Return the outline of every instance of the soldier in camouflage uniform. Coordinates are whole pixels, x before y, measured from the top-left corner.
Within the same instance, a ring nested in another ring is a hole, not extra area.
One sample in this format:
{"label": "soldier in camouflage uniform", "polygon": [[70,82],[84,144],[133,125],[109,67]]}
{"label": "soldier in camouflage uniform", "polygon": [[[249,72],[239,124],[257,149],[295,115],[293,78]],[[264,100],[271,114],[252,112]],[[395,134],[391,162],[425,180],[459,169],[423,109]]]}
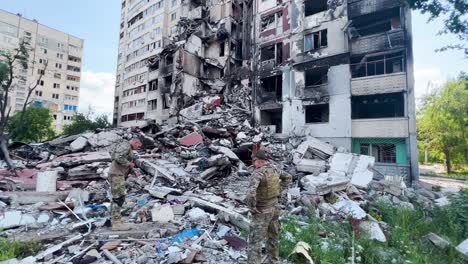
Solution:
{"label": "soldier in camouflage uniform", "polygon": [[125,181],[126,183],[126,178],[134,166],[133,162],[134,158],[132,150],[137,150],[143,145],[139,139],[133,139],[129,141],[124,140],[116,144],[112,153],[112,162],[109,174],[112,195],[111,208],[111,218],[112,230],[121,231],[130,230],[129,226],[123,224],[121,218],[121,209],[125,200],[126,192]]}
{"label": "soldier in camouflage uniform", "polygon": [[261,149],[255,155],[255,169],[251,179],[249,192],[247,196],[247,202],[252,212],[252,220],[250,228],[250,238],[248,253],[248,264],[260,264],[262,260],[261,251],[261,246],[263,241],[267,241],[267,252],[269,259],[269,263],[275,264],[279,263],[279,233],[280,229],[279,218],[280,211],[279,204],[279,199],[282,193],[292,181],[292,177],[287,173],[272,166],[269,162],[265,151]]}

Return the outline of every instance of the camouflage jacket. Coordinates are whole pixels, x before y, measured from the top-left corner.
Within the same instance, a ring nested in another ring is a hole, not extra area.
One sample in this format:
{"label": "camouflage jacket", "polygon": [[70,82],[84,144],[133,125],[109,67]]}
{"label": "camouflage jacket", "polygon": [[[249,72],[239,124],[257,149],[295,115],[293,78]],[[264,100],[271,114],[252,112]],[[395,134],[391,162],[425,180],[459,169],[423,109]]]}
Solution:
{"label": "camouflage jacket", "polygon": [[255,170],[251,176],[250,185],[246,201],[248,206],[252,209],[263,209],[272,207],[278,204],[278,199],[282,192],[287,189],[289,185],[292,181],[292,176],[283,171],[268,164],[264,166]]}

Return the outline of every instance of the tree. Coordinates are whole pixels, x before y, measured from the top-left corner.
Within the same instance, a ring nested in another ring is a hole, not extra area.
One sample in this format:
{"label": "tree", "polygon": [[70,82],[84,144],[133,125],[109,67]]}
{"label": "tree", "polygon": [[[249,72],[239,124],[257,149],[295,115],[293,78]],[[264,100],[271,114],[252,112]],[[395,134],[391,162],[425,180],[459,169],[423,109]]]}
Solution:
{"label": "tree", "polygon": [[85,131],[89,131],[94,130],[98,128],[107,128],[111,127],[111,124],[108,120],[106,115],[101,115],[99,116],[94,120],[91,119],[90,115],[85,115],[81,113],[78,113],[78,114],[74,116],[72,121],[71,124],[65,126],[64,129],[64,134],[67,135],[73,135],[85,132]]}
{"label": "tree", "polygon": [[54,119],[50,113],[49,109],[35,106],[29,106],[26,110],[22,119],[23,113],[17,113],[13,115],[10,119],[8,126],[8,131],[15,131],[12,136],[15,141],[19,141],[28,143],[31,142],[38,142],[52,137],[56,134],[52,126]]}
{"label": "tree", "polygon": [[[19,46],[11,51],[9,50],[0,50],[0,149],[4,159],[10,169],[14,169],[14,167],[8,151],[8,143],[13,134],[15,134],[15,129],[8,131],[8,125],[11,112],[11,106],[9,106],[9,98],[18,81],[28,81],[18,73],[23,70],[27,71],[29,64],[29,53],[30,47],[27,42],[21,41]],[[31,82],[28,87],[25,101],[19,119],[22,122],[25,116],[26,109],[29,104],[29,99],[41,80],[47,67],[46,63],[40,73],[38,79]]]}
{"label": "tree", "polygon": [[447,46],[441,48],[437,51],[443,51],[449,49],[455,49],[462,50],[467,57],[468,55],[468,46],[466,46],[466,42],[468,39],[468,16],[466,15],[468,11],[468,1],[464,0],[406,0],[412,9],[421,11],[424,14],[430,14],[429,22],[433,19],[443,17],[444,27],[439,34],[454,34],[459,39],[461,43]]}
{"label": "tree", "polygon": [[447,173],[451,173],[453,164],[467,164],[468,160],[468,85],[468,78],[463,74],[456,80],[452,80],[447,82],[441,91],[437,91],[425,97],[423,101],[423,105],[418,113],[418,136],[422,146],[436,153],[441,153],[444,158]]}

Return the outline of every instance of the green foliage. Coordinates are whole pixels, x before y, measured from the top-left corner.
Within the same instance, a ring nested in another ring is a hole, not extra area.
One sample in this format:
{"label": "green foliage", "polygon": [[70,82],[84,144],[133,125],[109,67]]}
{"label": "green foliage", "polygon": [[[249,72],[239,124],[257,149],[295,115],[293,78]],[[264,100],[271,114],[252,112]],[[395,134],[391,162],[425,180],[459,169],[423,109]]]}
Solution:
{"label": "green foliage", "polygon": [[36,243],[13,241],[0,240],[0,261],[5,261],[14,258],[23,258],[32,255],[36,254],[39,250],[39,244]]}
{"label": "green foliage", "polygon": [[447,82],[441,91],[429,95],[424,98],[422,107],[418,113],[417,118],[419,145],[421,151],[420,160],[423,159],[424,150],[428,148],[429,154],[429,160],[432,162],[440,162],[445,159],[449,158],[452,163],[460,165],[467,164],[468,154],[468,126],[466,125],[468,121],[468,81],[465,75],[461,75],[458,79]]}
{"label": "green foliage", "polygon": [[[468,191],[464,190],[459,195],[452,198],[450,206],[428,210],[416,205],[414,210],[394,206],[388,203],[372,203],[368,208],[372,215],[378,216],[383,222],[388,223],[387,242],[370,241],[357,232],[354,239],[355,263],[368,264],[411,263],[415,264],[464,263],[462,255],[452,247],[444,250],[424,241],[422,237],[432,232],[450,241],[452,245],[456,246],[468,236]],[[312,247],[310,254],[316,264],[350,263],[353,245],[353,233],[350,222],[346,221],[337,222],[321,220],[312,215],[306,223],[301,223],[297,217],[286,218],[282,223],[280,242],[281,247],[280,252],[282,258],[287,258],[297,243],[302,240]],[[288,258],[295,263],[306,263],[302,256],[292,256]]]}
{"label": "green foliage", "polygon": [[468,55],[468,48],[465,43],[468,39],[468,18],[466,15],[468,12],[468,1],[464,0],[406,0],[412,9],[419,10],[423,13],[426,13],[430,15],[430,20],[437,18],[443,18],[444,27],[440,33],[441,34],[448,34],[446,33],[454,34],[462,43],[447,46],[438,50],[443,51],[449,49],[455,49],[462,50],[467,57]]}
{"label": "green foliage", "polygon": [[16,113],[9,121],[9,129],[12,133],[14,140],[28,143],[33,142],[39,142],[46,139],[53,137],[55,133],[52,126],[54,120],[50,113],[49,109],[33,106],[31,106],[26,109],[23,117],[21,117],[21,112]]}
{"label": "green foliage", "polygon": [[106,115],[102,115],[98,116],[94,121],[90,117],[80,113],[73,117],[71,124],[65,126],[64,129],[63,133],[66,135],[73,135],[82,133],[86,131],[90,131],[94,130],[98,128],[107,128],[112,126],[108,120]]}

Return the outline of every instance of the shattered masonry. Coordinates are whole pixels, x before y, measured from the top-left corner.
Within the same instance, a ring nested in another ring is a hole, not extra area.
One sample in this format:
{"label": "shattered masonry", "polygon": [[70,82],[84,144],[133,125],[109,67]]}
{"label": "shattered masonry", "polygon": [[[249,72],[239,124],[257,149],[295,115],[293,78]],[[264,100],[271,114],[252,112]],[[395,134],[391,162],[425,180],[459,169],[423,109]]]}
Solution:
{"label": "shattered masonry", "polygon": [[241,108],[251,112],[257,126],[271,133],[301,136],[312,136],[352,152],[374,156],[376,160],[375,169],[382,174],[404,176],[408,182],[417,181],[418,170],[415,125],[415,109],[410,10],[399,1],[379,0],[346,0],[289,1],[285,0],[245,1],[240,0],[228,1],[215,0],[207,1],[150,1],[122,1],[121,37],[115,98],[114,125],[127,127],[146,124],[149,119],[159,123],[174,124],[182,119],[196,119],[213,112],[204,105],[222,101],[228,104],[239,97],[243,98]]}

